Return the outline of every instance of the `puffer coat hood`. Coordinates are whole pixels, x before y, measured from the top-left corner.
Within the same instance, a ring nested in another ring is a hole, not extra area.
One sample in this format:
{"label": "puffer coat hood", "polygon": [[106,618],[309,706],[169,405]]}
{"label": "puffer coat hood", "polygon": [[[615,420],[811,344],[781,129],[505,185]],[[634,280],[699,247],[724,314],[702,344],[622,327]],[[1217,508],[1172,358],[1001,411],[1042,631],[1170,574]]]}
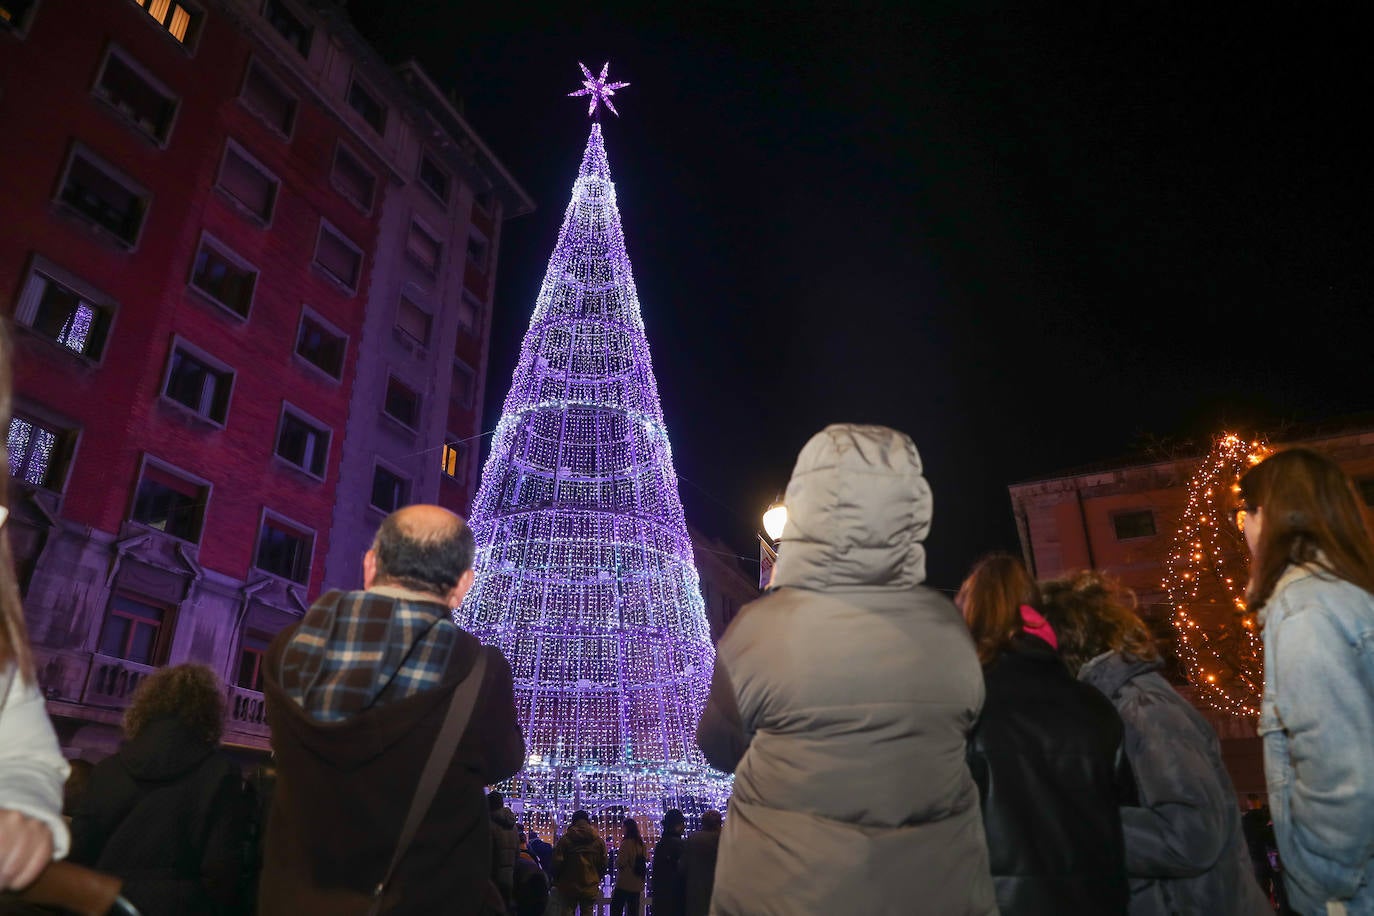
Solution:
{"label": "puffer coat hood", "polygon": [[786,492],[787,520],[772,585],[817,589],[852,586],[913,587],[925,581],[925,552],[922,544],[930,530],[933,498],[915,445],[908,436],[883,426],[833,425],[814,436],[801,451]]}
{"label": "puffer coat hood", "polygon": [[[696,736],[709,763],[736,776],[719,849],[710,911],[720,916],[813,913],[980,915],[996,912],[977,793],[965,761],[965,746],[983,700],[983,679],[968,629],[950,600],[919,584],[924,577],[924,539],[931,518],[931,496],[912,440],[897,431],[875,426],[831,426],[804,447],[787,494],[789,515],[771,592],[743,608],[720,639],[710,697]],[[655,857],[655,899],[659,897],[659,859]]]}

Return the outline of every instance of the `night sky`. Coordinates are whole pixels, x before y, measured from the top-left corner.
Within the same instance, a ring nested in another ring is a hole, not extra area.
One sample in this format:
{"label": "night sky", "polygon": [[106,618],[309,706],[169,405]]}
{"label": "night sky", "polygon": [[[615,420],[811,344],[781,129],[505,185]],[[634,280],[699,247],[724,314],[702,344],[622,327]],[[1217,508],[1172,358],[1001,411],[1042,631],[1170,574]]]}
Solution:
{"label": "night sky", "polygon": [[1152,442],[1204,441],[1222,427],[1264,431],[1373,409],[1366,312],[1374,297],[1374,198],[1370,184],[1370,52],[1352,4],[1343,7],[1126,4],[1009,13],[961,4],[902,4],[860,12],[801,4],[751,11],[696,4],[665,14],[568,3],[536,14],[528,4],[352,1],[353,20],[392,63],[412,57],[463,98],[467,118],[539,206],[537,212],[504,224],[484,425],[494,428],[587,136],[586,100],[564,97],[580,85],[579,60],[633,84],[615,97],[622,118],[606,118],[606,143],[689,521],[750,556],[761,510],[784,488],[797,452],[809,436],[833,421],[881,422],[911,434],[923,457],[937,507],[929,544],[931,584],[953,588],[981,552],[1016,547],[1007,484],[1138,452]]}

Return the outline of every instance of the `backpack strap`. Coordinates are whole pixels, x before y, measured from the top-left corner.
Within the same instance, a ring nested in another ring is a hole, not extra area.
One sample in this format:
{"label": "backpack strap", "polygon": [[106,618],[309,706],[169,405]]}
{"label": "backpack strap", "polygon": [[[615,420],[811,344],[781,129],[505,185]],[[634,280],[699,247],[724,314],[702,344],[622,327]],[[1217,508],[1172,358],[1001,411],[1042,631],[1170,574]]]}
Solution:
{"label": "backpack strap", "polygon": [[486,669],[487,648],[479,644],[477,659],[471,671],[455,690],[439,734],[424,767],[394,852],[383,878],[373,890],[369,916],[380,913],[384,895],[396,868],[408,850],[421,822],[427,813],[473,713]]}

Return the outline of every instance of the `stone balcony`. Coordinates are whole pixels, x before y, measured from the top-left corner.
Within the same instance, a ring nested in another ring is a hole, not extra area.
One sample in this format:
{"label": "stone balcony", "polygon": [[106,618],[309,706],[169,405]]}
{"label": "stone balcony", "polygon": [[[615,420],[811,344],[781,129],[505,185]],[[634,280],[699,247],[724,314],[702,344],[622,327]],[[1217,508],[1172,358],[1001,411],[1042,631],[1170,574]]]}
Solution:
{"label": "stone balcony", "polygon": [[123,708],[128,706],[135,689],[143,678],[156,671],[156,667],[138,664],[123,659],[96,654],[92,654],[90,667],[82,693],[82,702],[88,705],[109,708]]}

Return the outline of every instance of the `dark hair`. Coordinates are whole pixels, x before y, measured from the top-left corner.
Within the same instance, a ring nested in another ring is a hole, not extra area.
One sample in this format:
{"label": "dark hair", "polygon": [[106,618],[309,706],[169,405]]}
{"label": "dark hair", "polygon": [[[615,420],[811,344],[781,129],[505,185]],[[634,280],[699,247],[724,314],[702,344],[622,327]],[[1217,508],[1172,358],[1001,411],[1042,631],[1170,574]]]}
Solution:
{"label": "dark hair", "polygon": [[374,540],[377,579],[427,593],[446,595],[457,583],[462,574],[473,566],[475,543],[472,532],[463,520],[454,516],[455,524],[419,534],[408,530],[397,518],[397,513],[392,513],[383,520]]}
{"label": "dark hair", "polygon": [[678,809],[669,809],[665,814],[662,820],[662,829],[668,830],[675,826],[681,825],[685,825],[686,819],[682,811]]}
{"label": "dark hair", "polygon": [[578,810],[573,813],[570,824],[575,824],[581,821],[587,821],[589,824],[591,819],[589,812],[585,810]]}
{"label": "dark hair", "polygon": [[639,828],[637,822],[632,818],[626,817],[623,823],[623,834],[626,839],[632,839],[642,844],[642,840]]}
{"label": "dark hair", "polygon": [[702,813],[701,823],[704,830],[711,831],[720,829],[722,825],[722,816],[720,812],[713,809],[709,809]]}
{"label": "dark hair", "polygon": [[1351,480],[1334,460],[1308,448],[1294,448],[1277,452],[1247,471],[1239,480],[1240,496],[1244,504],[1263,511],[1259,541],[1253,553],[1247,597],[1250,611],[1259,611],[1271,597],[1278,580],[1290,564],[1308,564],[1374,594],[1374,546]]}
{"label": "dark hair", "polygon": [[[34,682],[34,669],[32,653],[28,641],[18,583],[12,561],[7,525],[0,528],[0,671],[12,664],[21,678],[29,682]],[[8,436],[11,396],[11,351],[7,323],[0,320],[0,425],[3,429],[5,458],[8,467]],[[9,508],[8,495],[9,474],[7,470],[0,477],[0,505]]]}
{"label": "dark hair", "polygon": [[493,790],[487,796],[487,801],[490,811],[495,812],[501,810],[504,806],[504,796],[498,791]]}
{"label": "dark hair", "polygon": [[209,667],[201,664],[182,664],[163,668],[144,678],[135,690],[131,703],[123,717],[123,726],[127,738],[136,738],[150,722],[165,718],[175,718],[190,729],[204,744],[217,745],[222,734],[225,704],[219,679]]}
{"label": "dark hair", "polygon": [[1025,604],[1038,609],[1041,601],[1038,587],[1020,559],[1005,553],[992,553],[977,562],[962,585],[956,599],[971,631],[980,663],[985,666],[989,665],[1023,629],[1020,607]]}
{"label": "dark hair", "polygon": [[1159,654],[1154,638],[1145,622],[1135,612],[1135,594],[1102,572],[1085,570],[1040,585],[1044,605],[1040,609],[1055,632],[1060,654],[1069,670],[1075,677],[1088,661],[1106,652],[1115,652],[1141,660],[1156,660]]}

